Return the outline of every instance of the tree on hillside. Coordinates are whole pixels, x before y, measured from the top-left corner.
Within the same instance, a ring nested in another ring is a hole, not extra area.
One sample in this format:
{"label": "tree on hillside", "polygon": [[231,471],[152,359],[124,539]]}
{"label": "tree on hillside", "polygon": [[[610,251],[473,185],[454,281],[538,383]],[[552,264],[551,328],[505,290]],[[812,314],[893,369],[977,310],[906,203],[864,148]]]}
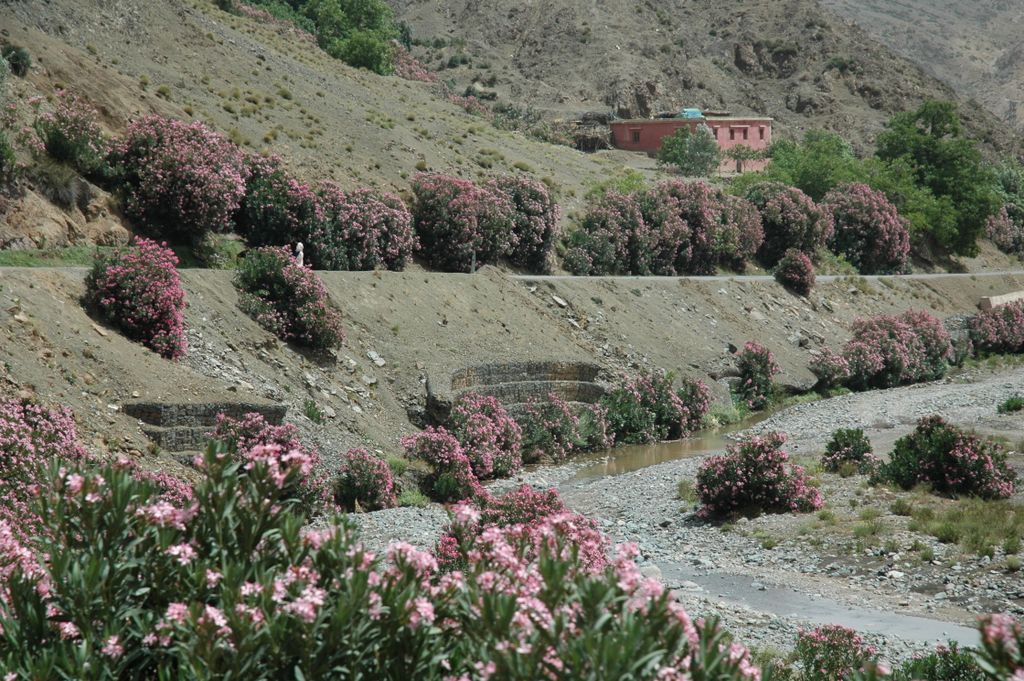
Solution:
{"label": "tree on hillside", "polygon": [[709,176],[719,165],[721,157],[717,142],[710,128],[701,124],[692,135],[687,127],[681,128],[672,135],[664,139],[657,155],[658,164],[675,166],[681,174],[688,176]]}
{"label": "tree on hillside", "polygon": [[764,156],[760,150],[756,150],[747,145],[740,144],[730,148],[725,153],[726,157],[736,162],[736,173],[744,173],[743,164],[748,161],[760,159]]}
{"label": "tree on hillside", "polygon": [[971,255],[977,252],[977,239],[984,229],[988,218],[999,209],[994,173],[983,161],[974,141],[965,137],[954,103],[929,100],[915,111],[898,114],[888,124],[877,140],[877,156],[884,161],[908,161],[916,176],[917,184],[927,188],[938,198],[948,197],[955,212],[957,230],[941,243],[960,255]]}
{"label": "tree on hillside", "polygon": [[772,179],[798,188],[813,199],[819,201],[836,186],[858,180],[858,162],[849,143],[837,133],[824,130],[808,130],[800,142],[781,140],[770,146],[769,155],[772,161],[769,172]]}

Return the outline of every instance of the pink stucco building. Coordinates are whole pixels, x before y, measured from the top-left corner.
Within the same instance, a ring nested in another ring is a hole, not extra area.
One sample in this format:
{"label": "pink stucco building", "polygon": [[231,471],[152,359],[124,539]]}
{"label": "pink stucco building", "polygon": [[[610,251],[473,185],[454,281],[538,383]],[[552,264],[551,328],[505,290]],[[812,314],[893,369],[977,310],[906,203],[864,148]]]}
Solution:
{"label": "pink stucco building", "polygon": [[[614,146],[621,149],[646,152],[652,155],[659,150],[663,139],[675,133],[679,128],[689,127],[692,133],[701,124],[707,125],[712,131],[722,152],[741,144],[756,150],[766,150],[772,142],[772,119],[760,117],[736,117],[707,113],[703,118],[681,118],[637,119],[610,122]],[[768,163],[767,158],[744,162],[743,171],[763,169]],[[737,162],[723,157],[719,172],[736,172]]]}

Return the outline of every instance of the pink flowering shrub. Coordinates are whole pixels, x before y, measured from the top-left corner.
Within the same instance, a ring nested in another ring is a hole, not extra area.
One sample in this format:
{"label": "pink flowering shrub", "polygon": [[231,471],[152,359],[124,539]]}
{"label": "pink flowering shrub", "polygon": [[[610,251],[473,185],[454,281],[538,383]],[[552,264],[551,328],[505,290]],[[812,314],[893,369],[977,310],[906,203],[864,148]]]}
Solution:
{"label": "pink flowering shrub", "polygon": [[430,83],[436,83],[440,80],[437,74],[428,70],[426,66],[421,62],[413,57],[403,46],[399,45],[395,47],[394,58],[394,65],[395,75],[406,80]]}
{"label": "pink flowering shrub", "polygon": [[614,439],[608,431],[607,409],[600,405],[587,405],[575,407],[552,392],[545,401],[531,399],[524,408],[524,413],[517,419],[522,431],[522,458],[525,463],[535,463],[545,457],[554,462],[563,462],[578,453],[607,449],[613,445]]}
{"label": "pink flowering shrub", "polygon": [[691,183],[670,179],[649,190],[631,194],[607,193],[590,206],[579,228],[568,237],[565,261],[567,269],[578,275],[624,274],[642,275],[713,274],[719,264],[741,271],[762,243],[761,219],[753,205],[743,199],[726,196],[721,190],[702,182]]}
{"label": "pink flowering shrub", "polygon": [[560,209],[546,185],[541,182],[516,175],[505,175],[490,180],[486,186],[492,193],[506,196],[513,209],[511,235],[508,258],[512,264],[534,272],[546,272],[550,270],[549,256],[558,235]]}
{"label": "pink flowering shrub", "polygon": [[836,473],[849,466],[861,474],[869,474],[875,471],[880,462],[873,454],[870,442],[861,428],[855,429],[838,429],[833,432],[820,461],[825,471]]}
{"label": "pink flowering shrub", "polygon": [[[323,228],[326,217],[317,195],[309,186],[289,175],[279,158],[250,155],[246,158],[248,177],[235,219],[238,233],[244,237],[250,246],[290,246],[298,241],[309,241],[307,236]],[[306,244],[312,250],[313,244]]]}
{"label": "pink flowering shrub", "polygon": [[881,388],[937,379],[943,376],[954,356],[950,336],[940,321],[927,312],[910,310],[899,315],[886,315],[856,320],[852,326],[852,338],[838,355],[828,350],[812,362],[810,367],[824,385],[841,383],[854,390]]}
{"label": "pink flowering shrub", "polygon": [[315,228],[302,236],[311,264],[318,269],[337,270],[369,270],[381,268],[395,271],[402,270],[416,248],[416,239],[413,233],[412,216],[401,199],[394,194],[368,189],[359,189],[347,192],[332,184],[326,183],[317,189],[324,216],[323,221],[311,223]]}
{"label": "pink flowering shrub", "polygon": [[874,648],[866,644],[854,630],[837,625],[824,625],[809,631],[800,629],[795,650],[795,655],[803,671],[804,678],[812,678],[818,681],[845,681],[858,672],[865,671],[877,660],[877,653]]}
{"label": "pink flowering shrub", "polygon": [[983,311],[974,316],[969,323],[971,340],[977,354],[1000,353],[1024,353],[1024,302],[1018,301],[998,306],[991,310]]}
{"label": "pink flowering shrub", "polygon": [[863,274],[900,273],[906,269],[910,248],[909,224],[882,192],[874,190],[861,182],[837,186],[824,197],[824,207],[831,212],[834,222],[834,230],[830,244],[833,251],[842,255]]}
{"label": "pink flowering shrub", "polygon": [[340,313],[332,304],[324,284],[312,270],[298,264],[287,248],[265,247],[249,251],[238,267],[234,283],[239,292],[239,304],[241,309],[263,327],[283,340],[316,349],[325,349],[339,346],[344,338]]}
{"label": "pink flowering shrub", "polygon": [[74,417],[69,409],[62,407],[48,407],[26,400],[0,400],[0,475],[0,494],[5,502],[0,507],[0,522],[7,523],[15,536],[23,540],[39,530],[39,519],[32,507],[36,487],[45,480],[47,468],[54,462],[63,465],[89,459],[86,450],[78,443]]}
{"label": "pink flowering shrub", "polygon": [[788,464],[788,455],[782,448],[786,438],[783,434],[773,432],[761,437],[755,437],[730,446],[727,454],[711,457],[702,463],[697,473],[696,488],[702,507],[699,513],[704,517],[767,513],[808,512],[819,509],[823,504],[820,491],[810,485],[803,467]]}
{"label": "pink flowering shrub", "polygon": [[531,523],[472,530],[478,519],[471,508],[457,509],[453,523],[466,562],[460,572],[443,572],[434,556],[399,542],[378,557],[363,546],[345,517],[316,528],[307,527],[309,516],[289,501],[306,462],[270,445],[247,461],[238,461],[213,446],[204,455],[194,505],[169,512],[158,501],[155,488],[116,465],[53,471],[37,501],[47,527],[34,545],[24,546],[0,523],[0,625],[5,633],[0,642],[5,671],[17,678],[156,678],[172,669],[176,678],[227,678],[249,669],[266,678],[334,679],[340,669],[358,669],[365,678],[435,681],[484,678],[529,681],[542,677],[667,681],[713,677],[718,681],[757,680],[760,674],[747,653],[712,621],[695,624],[661,584],[643,576],[633,560],[638,551],[627,545],[601,567],[591,560],[600,535],[585,536],[579,519],[559,513]]}
{"label": "pink flowering shrub", "polygon": [[976,496],[988,499],[1008,498],[1014,494],[1016,474],[1007,464],[1006,453],[998,443],[966,433],[935,415],[921,420],[914,432],[899,439],[890,455],[890,461],[879,466],[877,478],[908,490],[922,483],[930,486],[934,493],[953,496]]}
{"label": "pink flowering shrub", "polygon": [[498,529],[507,535],[520,538],[529,549],[530,558],[536,558],[550,526],[557,526],[568,549],[573,550],[583,569],[593,573],[599,572],[606,567],[609,542],[592,519],[570,512],[555,489],[536,491],[525,484],[499,497],[483,497],[479,506],[463,501],[453,510],[453,520],[442,534],[435,549],[439,567],[447,570],[462,569],[471,559],[466,550],[474,548],[485,533]]}
{"label": "pink flowering shrub", "polygon": [[179,260],[167,246],[144,238],[137,238],[131,246],[117,249],[111,253],[98,255],[85,281],[85,303],[96,310],[103,319],[116,327],[129,338],[139,342],[166,358],[177,359],[185,354],[187,346],[183,313],[187,304],[176,266]]}
{"label": "pink flowering shrub", "polygon": [[678,392],[673,391],[671,375],[642,372],[636,376],[625,380],[622,385],[611,391],[602,398],[601,403],[607,412],[608,431],[618,443],[642,443],[683,437],[699,427],[710,406],[710,395],[704,383],[685,381]]}
{"label": "pink flowering shrub", "polygon": [[761,216],[764,233],[764,240],[758,254],[763,263],[768,266],[775,265],[787,250],[791,248],[811,254],[826,246],[833,233],[833,221],[829,211],[818,205],[799,189],[774,182],[766,182],[752,186],[745,197],[756,206]]}
{"label": "pink flowering shrub", "polygon": [[444,271],[469,272],[473,267],[496,262],[511,250],[514,207],[505,193],[498,194],[469,180],[437,174],[418,173],[413,179],[412,190],[415,198],[412,211],[415,231],[419,241],[419,252],[431,266]]}
{"label": "pink flowering shrub", "polygon": [[1003,252],[1012,255],[1024,255],[1024,208],[1012,203],[1007,203],[998,212],[989,217],[986,226],[986,236]]}
{"label": "pink flowering shrub", "polygon": [[767,406],[772,394],[772,378],[779,373],[780,369],[772,353],[765,347],[755,342],[747,342],[742,349],[736,356],[737,368],[739,372],[739,384],[736,389],[738,396],[750,410],[760,410]]}
{"label": "pink flowering shrub", "polygon": [[346,510],[353,510],[357,503],[363,510],[378,510],[395,506],[397,502],[392,471],[387,462],[363,449],[352,449],[345,454],[337,473],[337,479],[335,485],[337,502]]}
{"label": "pink flowering shrub", "polygon": [[473,467],[469,457],[458,439],[444,428],[427,427],[428,429],[402,439],[401,443],[405,450],[406,458],[423,461],[430,465],[432,470],[429,480],[430,492],[434,499],[444,502],[472,499],[485,493],[473,471]]}
{"label": "pink flowering shrub", "polygon": [[75,94],[65,90],[57,90],[55,110],[37,115],[33,125],[40,142],[50,156],[58,161],[70,164],[81,173],[88,175],[97,172],[103,163],[107,152],[107,141],[98,123],[98,113],[87,101]]}
{"label": "pink flowering shrub", "polygon": [[811,258],[801,251],[794,249],[788,249],[777,263],[774,272],[774,278],[778,283],[801,296],[808,296],[815,285],[815,271]]}
{"label": "pink flowering shrub", "polygon": [[298,440],[298,429],[294,424],[272,425],[258,412],[245,414],[242,419],[235,419],[224,414],[218,415],[214,430],[210,434],[211,440],[222,444],[240,460],[251,459],[256,448],[275,447],[279,451],[303,460],[298,481],[299,497],[312,508],[328,508],[332,494],[328,480],[319,470],[321,462],[319,452],[306,447]]}
{"label": "pink flowering shrub", "polygon": [[125,196],[124,208],[127,216],[148,232],[166,238],[195,240],[209,232],[231,231],[234,216],[245,193],[249,170],[241,151],[225,137],[200,122],[187,123],[152,115],[133,122],[123,137],[113,142],[108,160]]}
{"label": "pink flowering shrub", "polygon": [[979,664],[988,677],[994,681],[1017,681],[1024,677],[1024,623],[1008,614],[992,614],[981,618],[979,622],[979,629],[981,633],[982,647],[979,656]]}
{"label": "pink flowering shrub", "polygon": [[470,461],[473,473],[478,480],[507,477],[517,472],[522,464],[522,432],[519,425],[508,413],[496,398],[472,393],[460,397],[451,408],[449,430],[458,440]]}
{"label": "pink flowering shrub", "polygon": [[658,235],[652,231],[645,221],[640,205],[634,195],[621,194],[613,191],[606,194],[589,207],[579,227],[569,235],[564,262],[567,269],[575,275],[584,276],[615,274],[651,275],[651,262],[655,252]]}

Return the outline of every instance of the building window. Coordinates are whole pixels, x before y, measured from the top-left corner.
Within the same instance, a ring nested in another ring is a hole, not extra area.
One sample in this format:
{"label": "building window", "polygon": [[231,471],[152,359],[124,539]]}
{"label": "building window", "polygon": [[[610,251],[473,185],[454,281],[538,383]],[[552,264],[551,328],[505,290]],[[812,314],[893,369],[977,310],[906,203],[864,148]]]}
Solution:
{"label": "building window", "polygon": [[730,129],[729,131],[730,135],[730,140],[735,140],[735,129],[731,128]]}
{"label": "building window", "polygon": [[743,139],[746,140],[748,139],[748,130],[749,129],[745,128],[743,130]]}
{"label": "building window", "polygon": [[640,143],[641,137],[641,130],[632,130],[631,133],[632,143],[636,144]]}
{"label": "building window", "polygon": [[764,141],[765,135],[765,128],[760,126],[759,131],[759,138]]}

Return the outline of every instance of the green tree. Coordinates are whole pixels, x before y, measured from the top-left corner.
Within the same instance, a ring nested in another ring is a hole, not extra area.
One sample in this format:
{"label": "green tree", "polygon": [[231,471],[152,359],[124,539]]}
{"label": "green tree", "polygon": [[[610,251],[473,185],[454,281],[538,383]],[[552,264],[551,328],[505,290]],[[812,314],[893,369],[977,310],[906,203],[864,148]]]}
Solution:
{"label": "green tree", "polygon": [[728,158],[736,162],[736,171],[743,174],[743,164],[748,161],[755,160],[762,158],[763,154],[760,150],[756,150],[747,145],[740,144],[730,148],[723,154]]}
{"label": "green tree", "polygon": [[692,134],[686,126],[679,129],[672,135],[664,139],[657,155],[658,164],[676,166],[683,176],[708,176],[719,166],[721,155],[717,142],[710,128],[700,124]]}
{"label": "green tree", "polygon": [[887,124],[886,130],[878,136],[876,156],[886,162],[907,161],[915,174],[917,185],[928,188],[937,199],[948,198],[955,213],[956,229],[953,234],[936,234],[943,246],[963,255],[971,255],[977,252],[977,237],[984,231],[986,220],[999,209],[995,173],[983,161],[974,141],[966,137],[954,104],[949,102],[928,101],[915,111],[898,114]]}
{"label": "green tree", "polygon": [[795,186],[816,201],[820,201],[828,191],[841,184],[858,181],[858,162],[849,143],[836,133],[823,130],[808,130],[800,143],[782,140],[773,144],[769,151],[771,162],[769,179]]}

